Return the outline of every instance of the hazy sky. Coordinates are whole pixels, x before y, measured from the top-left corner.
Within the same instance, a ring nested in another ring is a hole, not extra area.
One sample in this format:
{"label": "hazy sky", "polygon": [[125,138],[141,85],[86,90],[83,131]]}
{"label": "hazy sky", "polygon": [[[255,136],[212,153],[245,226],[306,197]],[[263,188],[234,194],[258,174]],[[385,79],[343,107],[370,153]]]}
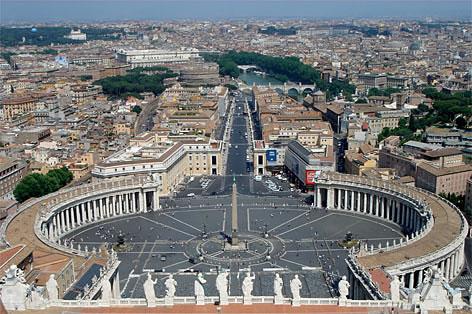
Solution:
{"label": "hazy sky", "polygon": [[429,17],[437,19],[460,20],[472,20],[472,0],[312,0],[133,0],[0,0],[0,23],[25,22],[35,23],[61,21],[83,22],[94,21],[129,20],[213,19],[270,18],[305,18],[324,19],[333,18],[346,19],[369,18],[422,19]]}

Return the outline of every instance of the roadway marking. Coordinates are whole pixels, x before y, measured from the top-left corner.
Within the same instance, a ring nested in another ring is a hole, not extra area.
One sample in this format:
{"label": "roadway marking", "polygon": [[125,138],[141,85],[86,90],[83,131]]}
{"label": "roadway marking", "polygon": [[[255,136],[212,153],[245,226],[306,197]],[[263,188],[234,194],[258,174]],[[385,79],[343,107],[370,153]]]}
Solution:
{"label": "roadway marking", "polygon": [[311,267],[304,264],[299,263],[285,259],[282,257],[280,257],[280,260],[282,260],[286,262],[290,263],[303,267]]}
{"label": "roadway marking", "polygon": [[289,253],[306,252],[312,252],[331,251],[345,251],[347,250],[340,248],[336,248],[338,249],[311,249],[293,250],[287,250],[284,252]]}
{"label": "roadway marking", "polygon": [[148,221],[153,223],[157,225],[161,225],[168,228],[178,232],[182,233],[191,237],[193,237],[196,235],[190,234],[188,233],[178,229],[171,227],[159,222],[157,222],[153,220],[146,217],[140,217],[143,219],[148,220]]}
{"label": "roadway marking", "polygon": [[[288,212],[293,211],[298,212],[302,212],[306,213],[307,211],[307,209],[293,209],[289,208],[285,209],[269,207],[265,207],[259,208],[252,207],[247,209],[253,210],[257,210],[272,211],[286,211]],[[267,205],[265,204],[261,204],[261,206]]]}
{"label": "roadway marking", "polygon": [[178,219],[166,213],[164,215],[172,219],[189,227],[198,231],[199,232],[200,232],[202,231],[198,229],[193,226]]}
{"label": "roadway marking", "polygon": [[[353,216],[359,219],[367,221],[373,223],[378,224],[384,227],[389,229],[395,233],[399,235],[403,238],[404,236],[401,232],[394,229],[390,226],[386,224],[379,222],[373,219],[369,219],[364,217],[360,217],[357,215],[351,215],[342,213],[340,212],[335,213],[341,215],[346,216],[353,217]],[[338,234],[340,232],[338,232],[334,234]]]}
{"label": "roadway marking", "polygon": [[283,232],[277,235],[279,236],[283,235],[287,233],[295,230],[306,225],[316,222],[328,217],[332,216],[334,214],[329,214],[327,215],[313,220],[303,224],[290,229],[290,230]]}
{"label": "roadway marking", "polygon": [[[151,258],[152,257],[152,253],[147,253],[148,256],[144,262],[143,268],[146,267],[147,264]],[[151,248],[151,252],[154,252],[154,247],[155,247],[157,243],[155,242],[154,242]]]}
{"label": "roadway marking", "polygon": [[273,230],[277,229],[282,226],[304,215],[305,215],[305,212],[301,214],[296,216],[296,217],[293,218],[269,230],[268,231],[268,232],[272,232]]}
{"label": "roadway marking", "polygon": [[187,259],[182,260],[184,261],[177,262],[169,265],[165,265],[164,267],[161,267],[166,269],[172,267],[176,265],[181,264],[185,262],[189,262],[188,261]]}

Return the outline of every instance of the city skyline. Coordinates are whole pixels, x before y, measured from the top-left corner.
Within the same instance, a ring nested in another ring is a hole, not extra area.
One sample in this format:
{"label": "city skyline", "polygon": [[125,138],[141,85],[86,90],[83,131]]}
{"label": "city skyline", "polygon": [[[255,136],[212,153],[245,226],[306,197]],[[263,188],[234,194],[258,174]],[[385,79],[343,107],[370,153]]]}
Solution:
{"label": "city skyline", "polygon": [[383,0],[379,1],[367,0],[354,1],[344,0],[329,1],[321,0],[297,0],[293,1],[275,0],[261,0],[257,1],[245,0],[234,1],[196,0],[181,0],[177,1],[159,0],[142,0],[129,2],[125,0],[83,1],[68,0],[64,1],[45,1],[3,0],[0,4],[1,8],[0,23],[5,24],[9,23],[80,22],[115,21],[138,20],[153,20],[157,21],[190,19],[191,20],[204,20],[259,19],[267,18],[272,19],[295,19],[299,18],[312,19],[417,19],[458,20],[471,21],[471,1],[453,0],[448,2],[419,0],[410,1],[398,0]]}

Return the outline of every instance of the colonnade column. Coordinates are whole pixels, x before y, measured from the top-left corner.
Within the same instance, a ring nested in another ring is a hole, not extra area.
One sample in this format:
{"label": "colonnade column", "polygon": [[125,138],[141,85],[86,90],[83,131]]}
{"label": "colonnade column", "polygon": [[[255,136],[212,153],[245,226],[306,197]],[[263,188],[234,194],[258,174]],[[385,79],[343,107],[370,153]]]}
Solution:
{"label": "colonnade column", "polygon": [[375,215],[377,215],[377,211],[375,209],[375,214],[374,213],[374,202],[375,196],[374,194],[370,194],[369,197],[369,211],[371,215]]}
{"label": "colonnade column", "polygon": [[337,208],[340,209],[342,208],[341,203],[341,191],[343,190],[337,189]]}
{"label": "colonnade column", "polygon": [[379,197],[379,201],[380,217],[382,217],[383,219],[384,215],[384,199],[383,197]]}
{"label": "colonnade column", "polygon": [[93,215],[93,201],[89,201],[88,204],[88,208],[87,206],[88,212],[88,218],[90,222],[95,220],[94,216]]}
{"label": "colonnade column", "polygon": [[135,207],[135,193],[133,193],[135,192],[131,193],[130,198],[130,207],[131,205],[130,210],[133,214],[134,213],[136,212]]}
{"label": "colonnade column", "polygon": [[344,209],[347,210],[348,208],[348,191],[346,190],[344,190]]}
{"label": "colonnade column", "polygon": [[110,206],[109,197],[105,197],[105,213],[104,217],[109,217],[110,215]]}
{"label": "colonnade column", "polygon": [[354,210],[354,191],[350,191],[351,199],[351,206],[350,210]]}
{"label": "colonnade column", "polygon": [[66,210],[65,208],[65,214],[66,226],[66,230],[69,230],[70,228],[70,211],[68,207]]}
{"label": "colonnade column", "polygon": [[334,193],[334,189],[332,188],[328,188],[327,191],[327,208],[329,209],[333,209],[334,207],[334,200],[335,196]]}
{"label": "colonnade column", "polygon": [[124,205],[123,209],[125,213],[130,213],[129,206],[129,195],[130,194],[126,193],[123,195],[124,201]]}
{"label": "colonnade column", "polygon": [[146,210],[146,192],[142,191],[140,191],[139,196],[139,200],[140,206],[139,211],[141,212],[145,212]]}
{"label": "colonnade column", "polygon": [[81,203],[80,205],[82,217],[81,215],[81,224],[85,223],[85,222],[87,219],[85,205],[85,203]]}
{"label": "colonnade column", "polygon": [[48,223],[47,227],[48,225],[48,239],[52,239],[54,235],[53,234],[53,222],[52,220]]}
{"label": "colonnade column", "polygon": [[359,213],[361,210],[361,192],[357,192],[357,208],[356,208]]}
{"label": "colonnade column", "polygon": [[[156,210],[160,209],[160,197],[158,188],[157,187],[153,193],[154,209],[154,211],[158,211]],[[334,195],[334,191],[333,189],[333,193]]]}
{"label": "colonnade column", "polygon": [[443,274],[446,279],[449,280],[450,278],[451,261],[452,256],[446,259],[445,270]]}
{"label": "colonnade column", "polygon": [[457,265],[456,260],[456,254],[458,253],[455,253],[451,256],[449,276],[449,280],[451,280],[455,277],[456,273]]}
{"label": "colonnade column", "polygon": [[322,203],[321,202],[321,189],[319,187],[315,187],[316,191],[316,205],[315,203],[316,208],[321,208]]}

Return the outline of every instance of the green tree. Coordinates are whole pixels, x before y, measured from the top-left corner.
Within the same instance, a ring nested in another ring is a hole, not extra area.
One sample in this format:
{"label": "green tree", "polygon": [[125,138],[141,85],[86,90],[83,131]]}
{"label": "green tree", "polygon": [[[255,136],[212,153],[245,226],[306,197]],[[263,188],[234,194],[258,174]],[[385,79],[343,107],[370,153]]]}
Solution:
{"label": "green tree", "polygon": [[52,192],[56,191],[68,183],[72,181],[74,175],[65,167],[62,168],[51,170],[45,175],[37,173],[27,175],[18,183],[13,192],[15,199],[19,202],[23,202],[32,197],[40,197]]}
{"label": "green tree", "polygon": [[140,106],[137,105],[133,106],[132,111],[133,112],[134,112],[139,115],[142,111],[142,108]]}

